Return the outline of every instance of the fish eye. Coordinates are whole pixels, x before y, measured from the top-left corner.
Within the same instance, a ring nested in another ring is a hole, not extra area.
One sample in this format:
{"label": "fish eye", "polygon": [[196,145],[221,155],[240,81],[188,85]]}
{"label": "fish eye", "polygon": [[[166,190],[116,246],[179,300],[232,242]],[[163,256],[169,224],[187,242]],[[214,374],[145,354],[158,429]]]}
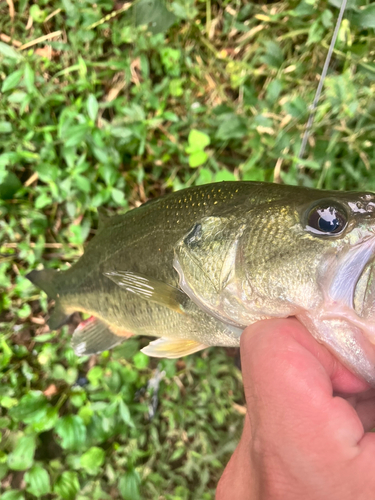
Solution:
{"label": "fish eye", "polygon": [[342,208],[330,203],[331,204],[317,206],[312,209],[309,214],[307,220],[307,228],[313,232],[319,234],[338,234],[342,232],[347,225],[347,216]]}

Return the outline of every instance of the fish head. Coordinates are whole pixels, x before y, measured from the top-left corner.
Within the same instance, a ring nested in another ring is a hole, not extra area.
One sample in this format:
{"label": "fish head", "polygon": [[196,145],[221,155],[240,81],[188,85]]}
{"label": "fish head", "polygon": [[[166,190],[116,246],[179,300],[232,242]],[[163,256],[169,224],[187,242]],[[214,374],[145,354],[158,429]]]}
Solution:
{"label": "fish head", "polygon": [[[371,193],[329,192],[323,197],[315,198],[309,193],[305,202],[302,197],[305,192],[301,190],[301,200],[287,200],[283,199],[268,203],[263,209],[251,214],[247,228],[238,247],[236,266],[236,281],[243,284],[243,290],[251,297],[258,296],[257,302],[263,314],[273,315],[273,308],[278,310],[282,303],[289,304],[293,313],[301,309],[314,309],[320,305],[322,300],[327,303],[344,305],[350,308],[361,307],[364,313],[368,306],[361,305],[361,295],[357,289],[357,284],[365,269],[368,269],[375,255],[375,195]],[[363,292],[364,280],[360,285]],[[370,277],[369,270],[365,276]]]}
{"label": "fish head", "polygon": [[374,193],[334,192],[289,188],[279,195],[269,196],[249,209],[238,207],[235,213],[208,217],[196,222],[189,232],[176,244],[174,266],[180,276],[180,286],[190,298],[204,310],[224,322],[242,328],[258,320],[274,317],[297,316],[317,339],[329,347],[350,368],[375,384],[375,266],[375,197]]}

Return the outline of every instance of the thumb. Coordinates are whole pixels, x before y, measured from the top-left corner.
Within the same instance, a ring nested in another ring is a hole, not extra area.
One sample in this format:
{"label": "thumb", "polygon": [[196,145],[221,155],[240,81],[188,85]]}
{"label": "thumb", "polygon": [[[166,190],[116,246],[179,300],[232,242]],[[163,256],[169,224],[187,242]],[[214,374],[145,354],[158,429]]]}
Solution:
{"label": "thumb", "polygon": [[241,358],[244,386],[250,421],[252,428],[264,429],[266,433],[277,436],[280,432],[291,440],[306,439],[306,447],[310,446],[311,440],[318,445],[316,434],[323,440],[332,437],[333,427],[340,435],[339,440],[349,445],[356,445],[363,435],[363,426],[353,408],[343,399],[333,397],[333,391],[353,394],[367,390],[368,385],[353,374],[336,359],[325,347],[318,343],[296,319],[276,319],[259,322],[247,328],[241,338]]}
{"label": "thumb", "polygon": [[[241,336],[241,360],[244,386],[248,411],[246,417],[242,438],[219,483],[216,500],[239,500],[257,497],[261,483],[264,479],[264,469],[278,470],[280,475],[292,480],[298,477],[300,471],[294,464],[302,464],[311,461],[308,465],[312,478],[326,475],[344,448],[353,448],[363,436],[363,427],[353,408],[343,399],[333,397],[333,390],[353,394],[366,390],[369,386],[350,372],[295,319],[274,319],[255,323],[246,329]],[[331,452],[329,457],[326,452],[328,446]],[[301,476],[306,477],[305,470]],[[270,481],[271,486],[276,481]]]}
{"label": "thumb", "polygon": [[[298,381],[302,382],[307,380],[309,386],[314,388],[314,382],[324,383],[321,376],[325,374],[324,378],[329,390],[342,393],[353,394],[367,390],[370,386],[351,372],[326,348],[315,340],[305,327],[294,318],[287,319],[275,319],[260,321],[246,328],[241,337],[241,360],[245,391],[249,382],[254,381],[261,375],[262,384],[269,385],[270,381],[268,377],[274,377],[276,370],[284,385],[287,381],[283,378],[289,376],[289,371],[293,371],[292,375],[298,377],[292,381],[292,388]],[[294,374],[294,368],[298,372]]]}

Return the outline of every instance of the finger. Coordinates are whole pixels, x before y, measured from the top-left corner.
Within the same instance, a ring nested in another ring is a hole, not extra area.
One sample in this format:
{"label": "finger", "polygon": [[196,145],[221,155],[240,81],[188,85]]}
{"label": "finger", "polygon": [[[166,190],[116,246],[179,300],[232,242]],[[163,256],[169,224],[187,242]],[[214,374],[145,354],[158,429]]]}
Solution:
{"label": "finger", "polygon": [[336,393],[336,395],[341,397],[345,399],[356,411],[358,416],[361,421],[364,428],[365,432],[371,431],[375,426],[375,392],[374,388],[359,394],[351,395]]}
{"label": "finger", "polygon": [[375,399],[368,399],[361,401],[357,401],[354,407],[357,414],[363,425],[365,432],[371,431],[375,426]]}
{"label": "finger", "polygon": [[240,442],[232,456],[218,484],[216,492],[215,500],[242,500],[250,498],[258,498],[253,489],[254,485],[253,482],[252,465],[250,459],[249,451],[251,448],[251,426],[247,415],[246,417],[242,436]]}
{"label": "finger", "polygon": [[[317,493],[310,498],[322,498],[321,491],[335,491],[337,499],[347,495],[349,487],[356,493],[349,498],[367,499],[369,491],[375,491],[375,466],[369,458],[375,454],[375,436],[365,433],[360,419],[353,407],[344,398],[333,395],[334,390],[344,392],[357,404],[364,421],[371,412],[371,397],[371,391],[364,395],[358,392],[368,389],[368,385],[349,372],[328,350],[314,340],[306,329],[294,319],[262,321],[246,329],[241,338],[241,357],[245,392],[248,410],[244,433],[240,443],[226,469],[218,489],[217,500],[246,500],[257,497],[261,487],[263,497],[276,500],[288,498],[304,498],[307,491]],[[237,493],[237,484],[246,485]],[[363,469],[367,478],[365,487],[363,480]],[[283,494],[289,490],[289,497]]]}
{"label": "finger", "polygon": [[333,390],[356,392],[367,389],[368,385],[350,372],[325,348],[314,340],[307,330],[296,319],[270,320],[256,323],[247,328],[241,337],[241,355],[245,391],[251,424],[267,428],[270,435],[278,436],[282,435],[284,441],[293,442],[300,451],[306,446],[306,452],[310,449],[312,442],[317,451],[323,451],[328,440],[337,447],[345,446],[356,446],[363,436],[363,427],[359,418],[351,406],[341,398],[332,398]]}

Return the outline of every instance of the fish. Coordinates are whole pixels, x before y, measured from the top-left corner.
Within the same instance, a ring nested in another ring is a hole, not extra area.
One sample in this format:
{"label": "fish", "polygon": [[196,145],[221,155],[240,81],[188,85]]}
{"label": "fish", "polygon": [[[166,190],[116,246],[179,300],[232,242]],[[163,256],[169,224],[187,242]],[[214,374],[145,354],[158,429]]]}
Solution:
{"label": "fish", "polygon": [[210,346],[239,346],[241,334],[248,325],[264,319],[295,317],[304,324],[315,339],[324,345],[353,372],[375,387],[375,194],[370,192],[331,191],[261,182],[233,181],[191,187],[150,201],[124,214],[107,217],[100,215],[99,229],[79,260],[64,272],[50,269],[36,270],[27,275],[28,279],[55,300],[55,307],[48,323],[51,330],[61,327],[75,310],[89,315],[89,319],[80,323],[73,334],[72,345],[77,355],[88,355],[110,349],[133,335],[158,337],[141,350],[149,356],[174,358],[197,352]]}

